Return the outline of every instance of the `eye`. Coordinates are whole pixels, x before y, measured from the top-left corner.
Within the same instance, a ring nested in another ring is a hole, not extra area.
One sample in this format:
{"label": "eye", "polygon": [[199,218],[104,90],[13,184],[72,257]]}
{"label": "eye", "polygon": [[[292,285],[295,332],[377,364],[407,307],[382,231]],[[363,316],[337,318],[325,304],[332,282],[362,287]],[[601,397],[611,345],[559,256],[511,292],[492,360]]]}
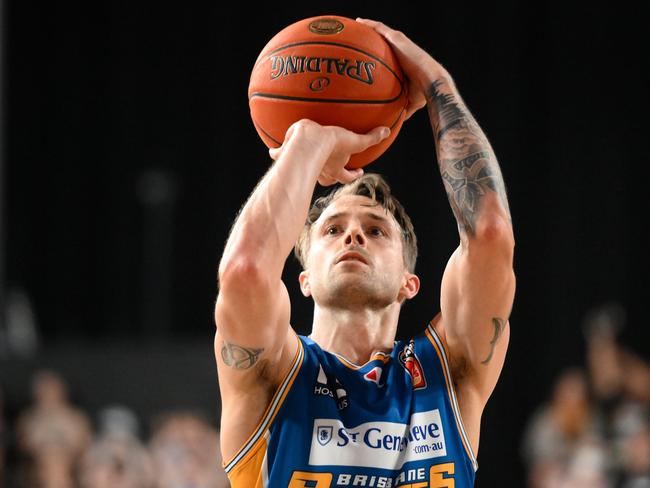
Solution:
{"label": "eye", "polygon": [[385,235],[384,231],[381,228],[377,227],[371,227],[369,231],[370,234],[377,237],[380,237]]}
{"label": "eye", "polygon": [[325,233],[327,235],[335,235],[339,233],[340,229],[337,225],[331,225],[326,228]]}

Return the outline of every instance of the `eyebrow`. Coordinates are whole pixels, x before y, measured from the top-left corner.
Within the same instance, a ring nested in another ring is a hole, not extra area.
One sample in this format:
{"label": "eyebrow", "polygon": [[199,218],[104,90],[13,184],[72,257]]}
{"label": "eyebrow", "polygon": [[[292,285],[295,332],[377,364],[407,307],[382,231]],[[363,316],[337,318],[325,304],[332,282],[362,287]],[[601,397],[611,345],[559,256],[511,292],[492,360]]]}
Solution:
{"label": "eyebrow", "polygon": [[[364,212],[362,215],[365,217],[370,218],[379,222],[389,225],[389,220],[385,217],[376,214],[371,212]],[[323,222],[322,226],[324,226],[331,221],[336,219],[348,217],[350,213],[346,212],[339,212],[334,214],[333,214],[326,218]]]}

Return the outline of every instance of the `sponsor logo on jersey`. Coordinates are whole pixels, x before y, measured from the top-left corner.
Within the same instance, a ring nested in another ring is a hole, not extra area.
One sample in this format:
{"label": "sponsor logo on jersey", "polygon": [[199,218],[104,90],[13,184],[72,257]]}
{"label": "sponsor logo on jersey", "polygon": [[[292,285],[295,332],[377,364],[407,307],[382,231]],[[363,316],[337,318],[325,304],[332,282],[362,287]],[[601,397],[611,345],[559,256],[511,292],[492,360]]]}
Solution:
{"label": "sponsor logo on jersey", "polygon": [[353,466],[392,469],[399,469],[407,462],[439,457],[447,455],[444,433],[439,409],[429,411],[413,413],[408,424],[389,422],[367,422],[354,427],[346,427],[339,419],[315,419],[309,458],[309,464],[315,466]]}
{"label": "sponsor logo on jersey", "polygon": [[414,342],[410,341],[399,354],[398,357],[399,361],[412,379],[413,390],[426,388],[427,385],[422,366],[415,352]]}
{"label": "sponsor logo on jersey", "polygon": [[323,369],[322,365],[319,365],[319,372],[314,387],[313,394],[332,398],[336,400],[338,410],[344,410],[349,404],[347,392],[337,378],[327,375]]}
{"label": "sponsor logo on jersey", "polygon": [[385,386],[385,382],[381,382],[383,371],[383,367],[374,367],[373,369],[364,375],[364,379],[368,381],[373,382],[380,388]]}

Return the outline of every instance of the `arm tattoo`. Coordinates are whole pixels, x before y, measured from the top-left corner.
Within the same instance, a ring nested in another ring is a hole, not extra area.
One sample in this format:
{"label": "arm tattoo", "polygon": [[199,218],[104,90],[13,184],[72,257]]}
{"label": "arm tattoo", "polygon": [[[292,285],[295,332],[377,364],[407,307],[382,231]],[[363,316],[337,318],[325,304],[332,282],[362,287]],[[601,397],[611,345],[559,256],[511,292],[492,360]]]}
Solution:
{"label": "arm tattoo", "polygon": [[471,236],[475,235],[477,216],[480,210],[483,197],[489,192],[496,193],[509,217],[509,211],[505,189],[500,169],[488,140],[466,107],[450,81],[440,79],[433,82],[427,95],[430,116],[436,141],[440,171],[449,200],[460,230]]}
{"label": "arm tattoo", "polygon": [[249,369],[256,363],[264,349],[262,348],[259,349],[247,348],[233,344],[224,341],[221,351],[222,358],[225,364],[233,367],[236,369]]}
{"label": "arm tattoo", "polygon": [[495,329],[493,338],[490,342],[491,348],[489,354],[486,359],[481,362],[481,364],[486,365],[489,363],[492,358],[496,344],[502,334],[504,329],[507,324],[506,320],[496,317],[492,319],[492,321]]}

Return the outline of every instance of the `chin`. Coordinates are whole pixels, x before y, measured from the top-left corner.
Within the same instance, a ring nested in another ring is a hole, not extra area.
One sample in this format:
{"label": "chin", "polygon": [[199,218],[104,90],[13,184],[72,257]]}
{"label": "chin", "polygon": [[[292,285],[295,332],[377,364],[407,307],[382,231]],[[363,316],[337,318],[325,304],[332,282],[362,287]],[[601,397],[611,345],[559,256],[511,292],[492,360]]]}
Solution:
{"label": "chin", "polygon": [[387,290],[380,287],[377,282],[372,282],[368,279],[361,279],[357,276],[351,276],[339,276],[331,280],[314,295],[314,300],[324,306],[351,307],[356,306],[385,307],[394,301],[394,295]]}

